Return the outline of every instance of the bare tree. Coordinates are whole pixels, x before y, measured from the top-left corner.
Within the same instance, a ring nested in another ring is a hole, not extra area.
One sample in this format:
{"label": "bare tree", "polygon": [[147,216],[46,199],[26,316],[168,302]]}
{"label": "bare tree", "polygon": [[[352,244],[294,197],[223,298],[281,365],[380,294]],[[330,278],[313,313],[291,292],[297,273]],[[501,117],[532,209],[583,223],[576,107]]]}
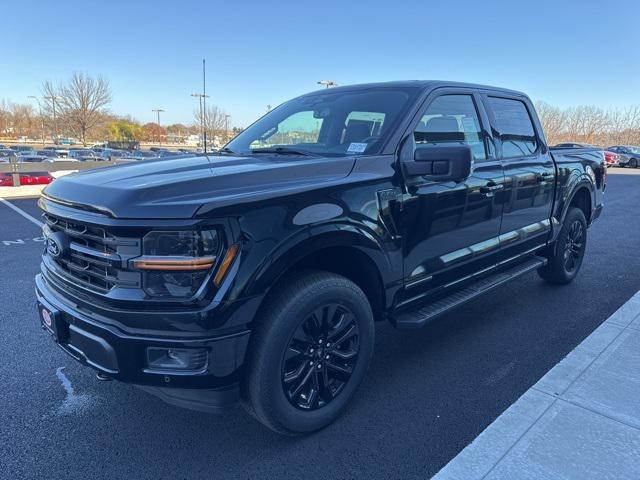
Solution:
{"label": "bare tree", "polygon": [[562,142],[583,142],[603,146],[619,145],[623,144],[634,145],[640,145],[640,106],[633,106],[623,109],[611,109],[607,111],[597,107],[585,105],[562,109],[542,102],[536,102],[536,109],[549,144],[554,144]]}
{"label": "bare tree", "polygon": [[201,118],[201,113],[199,109],[194,110],[194,114],[195,126],[203,125],[208,138],[215,144],[215,137],[224,134],[226,112],[215,105],[208,105],[204,111]]}
{"label": "bare tree", "polygon": [[60,126],[65,127],[80,139],[82,143],[86,146],[88,134],[104,120],[104,107],[111,102],[111,93],[108,81],[100,76],[93,78],[83,73],[75,72],[67,83],[54,87],[52,83],[47,81],[43,84],[42,92],[45,99],[46,111],[53,116],[53,109],[56,108],[56,116]]}
{"label": "bare tree", "polygon": [[544,102],[536,102],[536,110],[543,127],[547,141],[552,144],[558,143],[561,141],[566,122],[566,115],[564,111],[557,107],[552,106]]}
{"label": "bare tree", "polygon": [[12,128],[15,136],[25,136],[29,137],[34,135],[35,131],[37,135],[38,119],[32,106],[27,104],[11,104],[9,113],[10,113],[12,120]]}

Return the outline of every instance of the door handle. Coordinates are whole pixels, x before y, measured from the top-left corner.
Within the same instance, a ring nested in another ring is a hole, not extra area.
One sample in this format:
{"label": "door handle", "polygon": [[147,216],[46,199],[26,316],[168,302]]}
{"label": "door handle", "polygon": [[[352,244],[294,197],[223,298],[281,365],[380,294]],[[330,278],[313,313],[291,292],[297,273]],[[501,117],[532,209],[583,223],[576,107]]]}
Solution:
{"label": "door handle", "polygon": [[503,189],[505,185],[501,184],[489,184],[480,188],[480,192],[486,194],[491,193],[495,193],[495,192]]}

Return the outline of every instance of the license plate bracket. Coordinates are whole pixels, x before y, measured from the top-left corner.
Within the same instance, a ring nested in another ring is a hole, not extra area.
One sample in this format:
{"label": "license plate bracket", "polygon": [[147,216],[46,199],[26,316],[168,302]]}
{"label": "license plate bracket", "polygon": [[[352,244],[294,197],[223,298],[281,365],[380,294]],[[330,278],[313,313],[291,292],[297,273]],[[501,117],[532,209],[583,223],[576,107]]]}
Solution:
{"label": "license plate bracket", "polygon": [[68,334],[68,324],[64,321],[60,312],[39,302],[38,303],[38,307],[41,323],[44,329],[48,331],[54,338],[56,342],[61,343],[67,342]]}

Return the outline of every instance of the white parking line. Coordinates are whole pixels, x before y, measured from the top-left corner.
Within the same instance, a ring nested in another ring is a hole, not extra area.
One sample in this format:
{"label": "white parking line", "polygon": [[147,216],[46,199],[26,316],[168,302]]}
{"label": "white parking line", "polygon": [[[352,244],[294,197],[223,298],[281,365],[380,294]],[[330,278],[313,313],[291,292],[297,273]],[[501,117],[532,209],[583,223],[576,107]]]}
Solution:
{"label": "white parking line", "polygon": [[41,228],[43,227],[43,223],[38,220],[24,211],[14,205],[6,200],[2,198],[0,198],[0,202],[4,204],[8,207],[15,211],[22,216],[28,220],[32,222]]}

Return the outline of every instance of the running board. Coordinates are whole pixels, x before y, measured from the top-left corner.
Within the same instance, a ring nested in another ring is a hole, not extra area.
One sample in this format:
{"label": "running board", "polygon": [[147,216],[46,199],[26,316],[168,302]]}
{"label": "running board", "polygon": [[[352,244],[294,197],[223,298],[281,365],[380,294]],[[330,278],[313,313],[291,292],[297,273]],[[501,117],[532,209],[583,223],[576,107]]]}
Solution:
{"label": "running board", "polygon": [[405,311],[392,317],[392,323],[399,329],[414,329],[422,327],[431,321],[453,309],[458,307],[518,277],[544,266],[547,262],[547,258],[533,257],[508,269],[484,278],[445,297],[412,310]]}

